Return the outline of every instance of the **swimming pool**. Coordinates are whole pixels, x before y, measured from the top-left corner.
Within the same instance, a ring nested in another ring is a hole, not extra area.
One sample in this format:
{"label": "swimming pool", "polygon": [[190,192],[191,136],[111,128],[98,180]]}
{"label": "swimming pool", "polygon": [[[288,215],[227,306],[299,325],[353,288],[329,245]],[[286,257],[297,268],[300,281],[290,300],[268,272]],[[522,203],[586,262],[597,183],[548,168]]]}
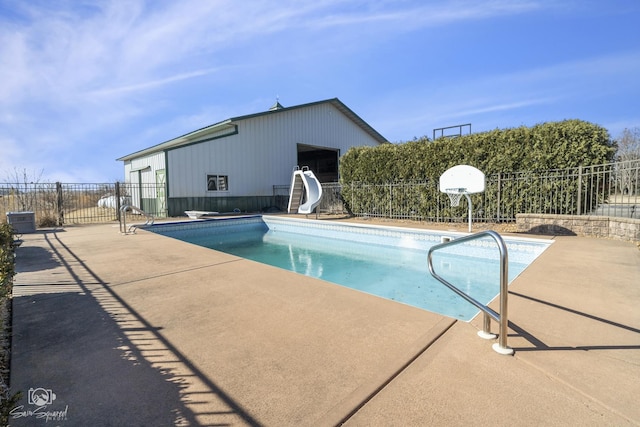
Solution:
{"label": "swimming pool", "polygon": [[[427,264],[427,252],[432,245],[440,243],[443,238],[456,238],[467,233],[446,232],[339,222],[270,216],[247,217],[161,224],[154,225],[145,229],[170,237],[284,269],[462,320],[469,321],[478,313],[477,309],[430,276]],[[486,304],[499,294],[499,252],[491,237],[453,246],[434,253],[434,265],[439,274],[477,300]],[[504,238],[509,256],[509,283],[513,280],[551,244],[549,240]]]}

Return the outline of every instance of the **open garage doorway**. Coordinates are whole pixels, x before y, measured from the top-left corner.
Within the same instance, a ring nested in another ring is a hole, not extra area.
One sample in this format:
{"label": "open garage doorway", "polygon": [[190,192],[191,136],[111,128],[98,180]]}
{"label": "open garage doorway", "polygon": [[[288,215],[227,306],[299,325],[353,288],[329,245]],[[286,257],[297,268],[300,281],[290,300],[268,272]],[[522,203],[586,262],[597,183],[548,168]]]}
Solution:
{"label": "open garage doorway", "polygon": [[337,182],[339,179],[338,169],[339,149],[331,149],[301,144],[297,144],[297,163],[300,167],[307,166],[312,170],[320,182]]}

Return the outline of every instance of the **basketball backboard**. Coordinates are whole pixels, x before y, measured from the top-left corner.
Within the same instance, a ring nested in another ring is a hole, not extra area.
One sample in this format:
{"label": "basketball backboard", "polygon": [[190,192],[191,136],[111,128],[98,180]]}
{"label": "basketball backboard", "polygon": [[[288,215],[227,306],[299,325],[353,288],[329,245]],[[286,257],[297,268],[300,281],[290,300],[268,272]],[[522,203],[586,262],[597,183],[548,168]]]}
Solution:
{"label": "basketball backboard", "polygon": [[474,167],[467,165],[457,165],[447,170],[440,176],[439,183],[439,190],[442,192],[457,192],[470,194],[483,192],[485,189],[485,176],[483,172]]}

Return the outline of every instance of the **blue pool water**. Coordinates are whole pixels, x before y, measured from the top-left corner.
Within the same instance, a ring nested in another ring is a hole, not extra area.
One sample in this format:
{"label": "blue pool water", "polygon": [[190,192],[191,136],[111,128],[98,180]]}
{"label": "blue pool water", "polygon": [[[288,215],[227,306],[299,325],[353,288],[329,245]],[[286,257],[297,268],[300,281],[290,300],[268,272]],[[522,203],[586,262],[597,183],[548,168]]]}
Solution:
{"label": "blue pool water", "polygon": [[[443,236],[454,238],[462,234],[390,227],[369,226],[264,216],[158,225],[150,227],[151,231],[181,240],[295,272],[466,321],[470,320],[478,313],[477,309],[430,276],[427,264],[427,252],[429,247],[440,242]],[[494,242],[489,238],[437,251],[433,255],[434,269],[443,277],[482,303],[488,303],[499,294],[499,252]],[[549,241],[528,239],[506,240],[509,253],[509,283],[521,272],[550,245]]]}

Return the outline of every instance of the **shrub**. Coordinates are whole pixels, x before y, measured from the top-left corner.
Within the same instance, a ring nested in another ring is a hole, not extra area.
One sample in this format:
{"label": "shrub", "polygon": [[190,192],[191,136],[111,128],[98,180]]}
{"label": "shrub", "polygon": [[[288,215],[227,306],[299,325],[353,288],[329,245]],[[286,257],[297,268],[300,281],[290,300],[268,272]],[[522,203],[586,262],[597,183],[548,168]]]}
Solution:
{"label": "shrub", "polygon": [[[0,303],[2,306],[0,313],[4,313],[5,309],[8,305],[8,300],[11,296],[13,280],[15,274],[14,243],[14,236],[13,229],[7,222],[0,224]],[[20,398],[20,393],[11,394],[7,385],[9,372],[8,370],[9,350],[6,337],[8,326],[3,323],[8,319],[1,315],[0,320],[0,419],[1,425],[7,425],[8,421],[9,412],[15,405]]]}
{"label": "shrub", "polygon": [[40,217],[38,223],[38,227],[54,227],[58,226],[58,219],[53,216],[50,214],[45,214],[44,216]]}
{"label": "shrub", "polygon": [[[542,172],[575,168],[606,163],[613,159],[615,148],[606,129],[594,124],[578,120],[567,120],[560,122],[543,123],[532,127],[522,127],[478,133],[454,138],[440,138],[432,142],[425,138],[400,144],[387,144],[376,147],[358,147],[350,149],[340,160],[340,172],[343,197],[348,207],[352,208],[367,202],[364,194],[355,194],[355,187],[350,187],[351,183],[377,184],[415,181],[428,182],[430,192],[436,191],[440,175],[450,167],[460,164],[471,165],[483,171],[488,179],[493,175],[519,173],[520,180],[507,184],[513,187],[505,190],[513,197],[506,202],[510,210],[521,213],[531,198],[554,193],[556,184],[537,179],[523,179],[523,174],[537,175]],[[568,213],[575,208],[575,201],[568,199],[549,202],[545,208],[551,212],[558,208],[558,203],[563,205],[563,211]],[[421,212],[434,212],[435,197],[419,197],[419,205],[415,207]],[[568,185],[578,191],[578,179],[571,181],[562,181],[565,191]],[[495,210],[491,205],[484,209]]]}
{"label": "shrub", "polygon": [[14,236],[13,229],[8,223],[2,223],[0,226],[0,299],[3,299],[11,295],[13,279],[15,274],[14,245]]}

